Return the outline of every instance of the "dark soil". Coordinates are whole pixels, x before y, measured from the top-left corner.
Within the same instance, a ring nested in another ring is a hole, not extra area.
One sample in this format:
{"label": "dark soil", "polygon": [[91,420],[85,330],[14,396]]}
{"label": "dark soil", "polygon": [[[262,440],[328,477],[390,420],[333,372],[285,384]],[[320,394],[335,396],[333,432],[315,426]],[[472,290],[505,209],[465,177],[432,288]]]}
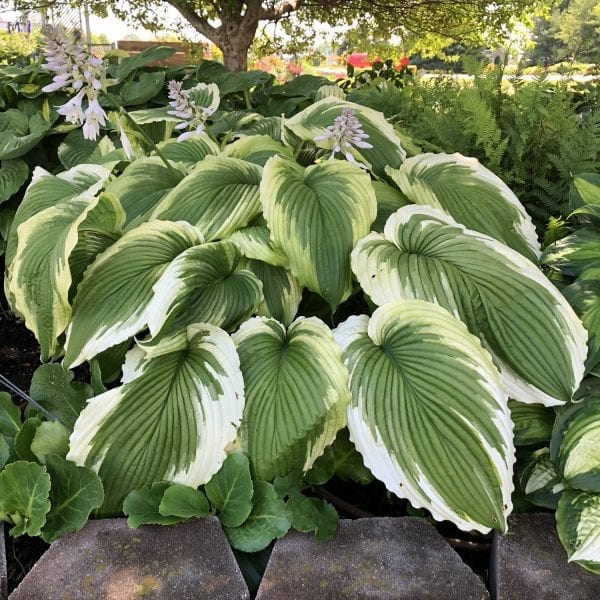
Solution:
{"label": "dark soil", "polygon": [[0,373],[10,380],[17,386],[27,393],[33,373],[40,364],[39,355],[39,347],[33,334],[25,328],[23,324],[7,311],[2,311],[0,315]]}
{"label": "dark soil", "polygon": [[[318,486],[313,489],[314,495],[322,497],[335,506],[342,518],[357,518],[375,516],[396,516],[417,515],[427,517],[426,511],[416,511],[410,508],[407,502],[396,497],[387,491],[382,483],[376,481],[364,486],[334,478],[323,486]],[[32,374],[39,365],[39,348],[33,335],[23,325],[8,312],[2,312],[0,316],[0,373],[9,379],[25,392],[28,392]],[[432,523],[471,568],[488,584],[488,568],[491,544],[491,537],[477,534],[470,534],[459,530],[450,523],[438,523],[430,519]],[[16,588],[18,584],[48,547],[41,539],[24,537],[13,539],[7,535],[8,584],[9,592]],[[25,403],[13,394],[14,401],[21,406]]]}

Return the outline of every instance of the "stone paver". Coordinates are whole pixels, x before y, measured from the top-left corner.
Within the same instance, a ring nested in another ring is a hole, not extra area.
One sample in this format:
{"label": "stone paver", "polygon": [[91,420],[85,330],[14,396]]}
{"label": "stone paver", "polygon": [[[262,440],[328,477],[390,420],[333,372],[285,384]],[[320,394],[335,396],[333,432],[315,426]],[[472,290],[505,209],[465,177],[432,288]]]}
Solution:
{"label": "stone paver", "polygon": [[212,517],[169,526],[144,526],[131,530],[124,519],[111,519],[91,521],[79,532],[64,537],[55,542],[11,595],[10,600],[243,600],[249,599],[248,590],[217,518]]}
{"label": "stone paver", "polygon": [[588,572],[574,563],[567,563],[567,556],[556,533],[554,513],[539,513],[537,514],[519,514],[509,517],[507,534],[503,536],[498,534],[494,536],[490,573],[492,596],[499,600],[597,600],[600,596],[600,576]]}
{"label": "stone paver", "polygon": [[0,600],[6,600],[8,594],[7,587],[7,572],[6,551],[4,533],[4,524],[0,521]]}
{"label": "stone paver", "polygon": [[257,600],[422,600],[476,600],[489,598],[488,592],[480,579],[460,558],[431,525],[422,519],[407,517],[403,518],[376,518],[341,521],[336,537],[326,542],[316,542],[312,534],[290,533],[276,543],[257,595]]}

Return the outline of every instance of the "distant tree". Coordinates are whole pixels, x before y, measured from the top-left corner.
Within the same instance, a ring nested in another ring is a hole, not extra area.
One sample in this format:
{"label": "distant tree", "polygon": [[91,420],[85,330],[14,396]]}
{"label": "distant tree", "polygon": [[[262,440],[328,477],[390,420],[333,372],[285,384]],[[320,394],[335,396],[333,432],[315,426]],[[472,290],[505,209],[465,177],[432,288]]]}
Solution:
{"label": "distant tree", "polygon": [[571,0],[565,10],[554,16],[552,22],[556,37],[563,45],[559,52],[564,58],[574,61],[600,63],[600,0]]}
{"label": "distant tree", "polygon": [[[439,34],[456,39],[460,39],[475,35],[484,30],[500,30],[513,16],[526,14],[547,0],[427,0],[222,0],[217,2],[206,0],[114,0],[106,1],[88,0],[87,4],[94,12],[105,15],[110,8],[116,15],[155,31],[165,26],[164,7],[170,6],[176,9],[182,20],[222,49],[224,64],[233,70],[245,70],[247,66],[247,55],[260,23],[286,21],[293,15],[297,37],[300,26],[320,21],[332,25],[344,25],[359,31],[377,31],[379,35],[406,32],[426,34]],[[21,8],[36,9],[49,6],[62,0],[15,0],[15,4]],[[71,5],[81,4],[84,0],[70,0]]]}
{"label": "distant tree", "polygon": [[532,38],[536,46],[527,53],[527,60],[529,64],[542,64],[547,65],[557,63],[565,60],[596,63],[600,64],[600,0],[565,0],[546,18],[537,19]]}

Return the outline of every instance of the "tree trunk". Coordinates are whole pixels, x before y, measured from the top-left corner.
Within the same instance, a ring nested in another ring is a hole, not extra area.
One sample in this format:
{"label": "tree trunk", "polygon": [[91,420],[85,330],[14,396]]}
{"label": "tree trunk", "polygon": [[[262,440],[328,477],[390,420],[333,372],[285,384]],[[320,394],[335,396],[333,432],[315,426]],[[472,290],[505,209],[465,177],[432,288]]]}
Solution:
{"label": "tree trunk", "polygon": [[233,43],[224,42],[220,48],[223,53],[223,61],[225,66],[232,71],[246,71],[248,66],[247,63],[247,58],[249,47],[249,45],[244,47]]}

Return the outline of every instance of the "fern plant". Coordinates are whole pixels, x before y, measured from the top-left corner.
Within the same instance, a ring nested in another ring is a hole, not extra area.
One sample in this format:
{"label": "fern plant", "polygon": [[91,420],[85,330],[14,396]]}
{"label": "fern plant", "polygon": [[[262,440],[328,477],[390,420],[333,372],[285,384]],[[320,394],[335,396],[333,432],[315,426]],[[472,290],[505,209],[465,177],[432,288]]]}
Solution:
{"label": "fern plant", "polygon": [[597,171],[600,158],[600,113],[596,109],[579,113],[579,100],[566,83],[552,83],[542,76],[529,81],[520,73],[504,81],[502,66],[476,70],[470,83],[448,77],[410,82],[402,89],[377,91],[359,90],[351,95],[352,100],[381,110],[398,126],[414,137],[416,143],[426,150],[454,152],[476,157],[511,186],[533,217],[540,233],[550,217],[566,216],[568,209],[565,200],[573,174]]}

